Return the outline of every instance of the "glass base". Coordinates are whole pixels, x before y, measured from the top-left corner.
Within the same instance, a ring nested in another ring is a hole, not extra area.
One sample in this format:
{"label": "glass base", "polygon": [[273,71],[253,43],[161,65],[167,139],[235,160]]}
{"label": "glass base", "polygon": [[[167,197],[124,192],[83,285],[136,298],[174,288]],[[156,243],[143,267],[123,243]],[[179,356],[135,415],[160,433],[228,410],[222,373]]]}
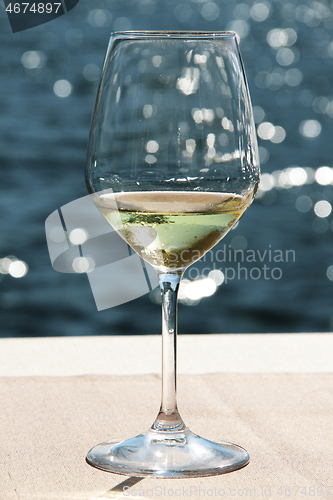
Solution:
{"label": "glass base", "polygon": [[233,471],[241,468],[249,463],[249,455],[242,447],[229,443],[215,443],[192,433],[189,429],[185,428],[184,430],[171,432],[160,431],[151,428],[147,432],[121,442],[114,441],[102,443],[92,448],[89,452],[86,459],[89,464],[104,471],[133,476],[150,476],[164,478],[211,476]]}

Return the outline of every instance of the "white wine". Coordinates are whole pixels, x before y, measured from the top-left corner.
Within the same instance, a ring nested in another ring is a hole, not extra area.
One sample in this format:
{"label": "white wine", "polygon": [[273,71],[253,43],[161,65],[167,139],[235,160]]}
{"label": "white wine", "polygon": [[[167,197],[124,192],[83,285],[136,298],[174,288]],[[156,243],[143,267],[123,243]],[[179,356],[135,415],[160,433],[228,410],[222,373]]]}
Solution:
{"label": "white wine", "polygon": [[145,192],[95,193],[94,200],[97,207],[114,229],[141,257],[160,271],[167,272],[171,270],[180,272],[199,259],[217,243],[235,224],[251,203],[253,198],[252,191],[248,196],[244,196],[226,193],[204,192],[169,191],[149,191]]}

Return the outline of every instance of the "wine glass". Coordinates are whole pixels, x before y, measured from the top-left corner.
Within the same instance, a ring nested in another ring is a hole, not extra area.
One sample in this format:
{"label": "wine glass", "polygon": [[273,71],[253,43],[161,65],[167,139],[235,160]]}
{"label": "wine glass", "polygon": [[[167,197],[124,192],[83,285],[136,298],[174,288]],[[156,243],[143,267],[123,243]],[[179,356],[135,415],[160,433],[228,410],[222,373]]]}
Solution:
{"label": "wine glass", "polygon": [[97,207],[111,225],[143,259],[154,267],[158,275],[162,299],[162,394],[160,410],[151,428],[142,434],[121,442],[106,442],[93,447],[87,455],[88,463],[103,470],[128,475],[170,478],[215,475],[241,468],[249,462],[249,455],[243,448],[230,443],[210,441],[191,432],[184,423],[178,411],[176,399],[176,354],[177,294],[181,278],[186,268],[206,253],[232,228],[252,202],[259,182],[258,147],[246,79],[235,34],[228,32],[217,33],[141,31],[112,33],[106,55],[91,125],[86,171],[87,187]]}

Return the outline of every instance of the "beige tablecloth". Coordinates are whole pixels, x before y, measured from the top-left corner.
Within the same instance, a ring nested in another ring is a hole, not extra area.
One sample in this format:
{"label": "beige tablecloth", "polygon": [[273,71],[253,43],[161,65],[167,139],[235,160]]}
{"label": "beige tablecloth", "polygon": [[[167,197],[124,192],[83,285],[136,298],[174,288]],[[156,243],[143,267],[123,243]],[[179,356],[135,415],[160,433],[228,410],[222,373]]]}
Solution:
{"label": "beige tablecloth", "polygon": [[160,390],[160,377],[153,375],[129,376],[28,377],[0,377],[0,461],[1,467],[0,500],[56,500],[120,498],[174,498],[267,498],[286,499],[333,498],[333,374],[210,374],[206,375],[184,375],[179,377],[179,407],[186,424],[195,432],[207,438],[234,442],[246,448],[251,456],[250,464],[242,470],[209,478],[163,480],[147,478],[130,478],[100,471],[89,466],[85,461],[86,452],[94,445],[108,439],[125,439],[147,429],[153,421],[159,408]]}

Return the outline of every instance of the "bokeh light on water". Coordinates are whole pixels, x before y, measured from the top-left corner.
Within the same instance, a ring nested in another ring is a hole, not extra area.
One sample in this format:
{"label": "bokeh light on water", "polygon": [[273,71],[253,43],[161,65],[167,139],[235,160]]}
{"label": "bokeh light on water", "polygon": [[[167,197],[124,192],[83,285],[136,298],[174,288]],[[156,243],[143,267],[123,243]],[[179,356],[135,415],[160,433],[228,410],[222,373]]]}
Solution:
{"label": "bokeh light on water", "polygon": [[[0,20],[3,41],[0,79],[3,90],[0,96],[1,124],[1,195],[0,300],[5,335],[72,335],[126,333],[156,333],[160,310],[145,297],[129,305],[100,313],[96,312],[85,273],[94,265],[79,258],[74,264],[75,275],[58,275],[52,270],[46,251],[43,225],[47,216],[58,207],[86,194],[83,172],[90,119],[110,30],[143,29],[236,31],[251,91],[263,175],[256,201],[220,246],[240,250],[277,248],[296,249],[296,262],[289,265],[281,263],[283,278],[276,282],[265,280],[225,283],[223,270],[229,263],[221,261],[220,268],[186,278],[181,300],[180,331],[184,333],[262,331],[328,331],[332,329],[333,255],[333,169],[331,148],[333,121],[333,12],[332,3],[322,0],[275,2],[268,0],[187,2],[147,0],[95,0],[81,0],[66,16],[30,30],[13,35],[4,15]],[[213,106],[193,108],[192,115],[195,124],[209,126],[218,119],[223,129],[220,134],[207,134],[201,139],[207,148],[207,165],[202,165],[203,170],[220,168],[227,157],[221,152],[231,147],[230,125],[222,110]],[[210,78],[205,71],[205,54],[196,54],[191,71],[184,71],[178,82],[179,91],[190,98],[197,91],[198,77]],[[138,120],[152,120],[158,111],[160,97],[157,89],[150,89]],[[145,162],[150,170],[157,169],[161,147],[147,138]],[[181,152],[187,162],[201,145],[187,136]],[[152,57],[152,67],[162,69],[165,53]],[[76,244],[86,237],[78,227],[69,237]],[[190,306],[201,302],[208,311],[198,317]],[[60,244],[64,242],[64,233],[55,231],[51,237]],[[130,73],[125,81],[129,92],[133,83]],[[186,135],[183,123],[179,129]],[[155,318],[147,324],[147,317]]]}
{"label": "bokeh light on water", "polygon": [[25,262],[18,259],[14,256],[8,256],[1,259],[0,260],[0,277],[2,277],[1,275],[8,275],[14,278],[21,278],[25,276],[29,270],[28,266]]}

